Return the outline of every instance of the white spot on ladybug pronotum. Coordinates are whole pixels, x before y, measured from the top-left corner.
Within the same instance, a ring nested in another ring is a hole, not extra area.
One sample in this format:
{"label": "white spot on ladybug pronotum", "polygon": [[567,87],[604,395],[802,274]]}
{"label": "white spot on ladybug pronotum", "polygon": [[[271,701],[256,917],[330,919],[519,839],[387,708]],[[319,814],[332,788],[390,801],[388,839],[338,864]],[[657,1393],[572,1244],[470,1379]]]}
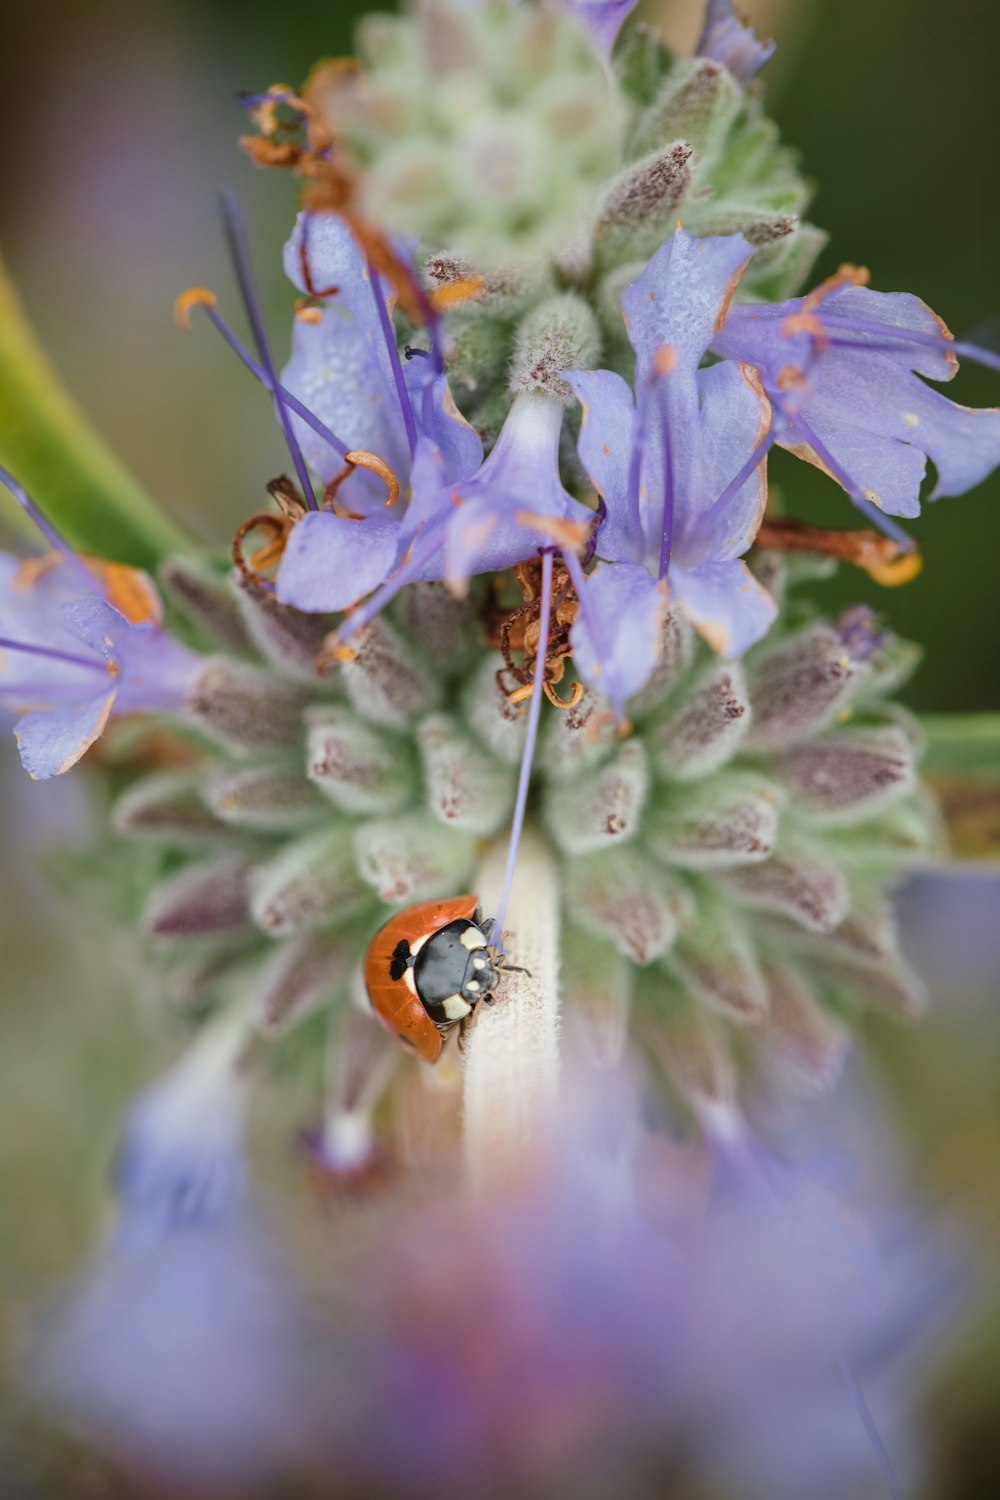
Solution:
{"label": "white spot on ladybug pronotum", "polygon": [[449,1021],[456,1021],[463,1018],[471,1013],[472,1007],[461,995],[455,994],[444,1000],[442,1007]]}

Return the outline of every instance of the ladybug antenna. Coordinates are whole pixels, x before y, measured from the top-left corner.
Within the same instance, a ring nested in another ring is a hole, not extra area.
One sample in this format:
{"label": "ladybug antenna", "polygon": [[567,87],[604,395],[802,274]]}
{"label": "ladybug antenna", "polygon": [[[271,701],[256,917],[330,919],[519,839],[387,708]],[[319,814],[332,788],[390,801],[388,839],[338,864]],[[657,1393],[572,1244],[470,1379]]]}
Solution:
{"label": "ladybug antenna", "polygon": [[496,947],[498,954],[503,955],[503,925],[509,901],[518,851],[523,830],[533,759],[537,742],[546,666],[546,645],[548,641],[551,618],[553,558],[551,549],[542,553],[542,570],[538,643],[525,742],[523,749],[503,885],[495,919]]}
{"label": "ladybug antenna", "polygon": [[294,463],[303,494],[310,509],[318,509],[308,471],[277,378],[267,339],[254,281],[241,205],[235,192],[227,190],[219,197],[224,233],[261,364],[266,372],[268,385],[272,392],[287,444]]}

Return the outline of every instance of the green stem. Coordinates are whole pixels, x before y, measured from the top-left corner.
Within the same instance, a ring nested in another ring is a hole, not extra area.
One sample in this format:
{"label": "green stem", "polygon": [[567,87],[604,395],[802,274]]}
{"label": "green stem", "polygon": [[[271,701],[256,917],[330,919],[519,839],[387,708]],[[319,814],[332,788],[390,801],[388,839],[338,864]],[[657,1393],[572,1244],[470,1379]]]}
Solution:
{"label": "green stem", "polygon": [[956,858],[979,861],[1000,860],[1000,714],[928,715],[921,720],[928,746],[920,767],[937,797],[947,828],[952,853]]}
{"label": "green stem", "polygon": [[928,775],[960,776],[964,774],[1000,780],[1000,712],[960,715],[922,715],[920,722],[927,739],[927,749],[920,768]]}
{"label": "green stem", "polygon": [[[0,461],[24,486],[68,543],[79,550],[137,566],[154,567],[165,553],[185,546],[184,533],[156,504],[110,450],[66,390],[40,346],[0,260]],[[13,514],[13,503],[1,502],[6,513]]]}

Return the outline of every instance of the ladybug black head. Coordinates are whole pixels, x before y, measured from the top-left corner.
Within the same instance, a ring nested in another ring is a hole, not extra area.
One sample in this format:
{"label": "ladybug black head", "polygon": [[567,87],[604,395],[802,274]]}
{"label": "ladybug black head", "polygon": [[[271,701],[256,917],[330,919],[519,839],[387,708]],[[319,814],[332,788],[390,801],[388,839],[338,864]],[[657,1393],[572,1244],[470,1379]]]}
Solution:
{"label": "ladybug black head", "polygon": [[390,963],[390,978],[394,981],[401,979],[412,961],[409,943],[406,939],[401,939],[394,949]]}

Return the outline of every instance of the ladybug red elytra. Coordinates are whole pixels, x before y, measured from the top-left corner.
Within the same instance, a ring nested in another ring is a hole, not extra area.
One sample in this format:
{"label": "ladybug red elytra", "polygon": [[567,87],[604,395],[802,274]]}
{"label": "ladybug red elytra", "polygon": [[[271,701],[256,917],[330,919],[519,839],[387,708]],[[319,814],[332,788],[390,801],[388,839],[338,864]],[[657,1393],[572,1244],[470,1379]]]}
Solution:
{"label": "ladybug red elytra", "polygon": [[435,1062],[441,1054],[444,1038],[453,1026],[470,1015],[480,1000],[489,998],[499,981],[501,960],[490,947],[495,923],[481,918],[476,895],[467,895],[419,904],[398,913],[378,931],[367,948],[364,964],[364,979],[374,1011],[384,1025],[428,1062]]}

